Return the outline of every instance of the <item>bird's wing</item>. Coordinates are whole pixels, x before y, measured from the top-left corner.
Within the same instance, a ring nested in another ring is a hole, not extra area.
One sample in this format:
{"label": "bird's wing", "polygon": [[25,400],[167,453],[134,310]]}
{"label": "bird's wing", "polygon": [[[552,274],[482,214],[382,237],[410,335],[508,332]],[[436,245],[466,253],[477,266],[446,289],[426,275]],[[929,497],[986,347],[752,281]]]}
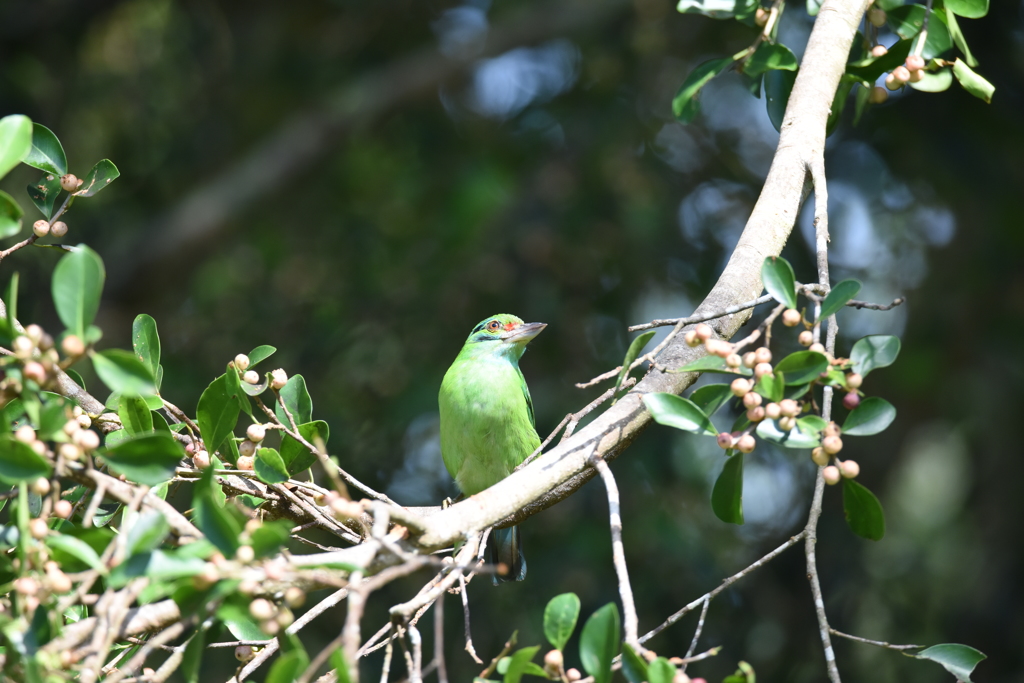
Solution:
{"label": "bird's wing", "polygon": [[516,368],[522,390],[526,403],[531,425],[535,426],[535,420],[533,404],[527,384],[521,371],[516,365]]}

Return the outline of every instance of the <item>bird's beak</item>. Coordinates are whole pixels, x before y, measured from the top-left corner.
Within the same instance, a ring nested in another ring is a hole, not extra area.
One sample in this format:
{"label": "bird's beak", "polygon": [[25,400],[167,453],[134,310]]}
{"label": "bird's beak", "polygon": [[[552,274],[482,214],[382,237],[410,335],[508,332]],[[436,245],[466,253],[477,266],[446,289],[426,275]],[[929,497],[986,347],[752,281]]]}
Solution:
{"label": "bird's beak", "polygon": [[547,323],[524,323],[503,335],[502,340],[508,343],[525,343],[530,341],[546,328]]}

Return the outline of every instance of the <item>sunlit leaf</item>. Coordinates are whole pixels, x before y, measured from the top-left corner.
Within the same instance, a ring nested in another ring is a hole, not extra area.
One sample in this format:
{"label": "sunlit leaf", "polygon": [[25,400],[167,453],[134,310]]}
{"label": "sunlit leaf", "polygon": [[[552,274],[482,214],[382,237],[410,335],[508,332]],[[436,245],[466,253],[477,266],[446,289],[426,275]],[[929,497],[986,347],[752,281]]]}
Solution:
{"label": "sunlit leaf", "polygon": [[843,504],[845,516],[850,529],[857,535],[870,540],[879,540],[885,536],[885,523],[883,510],[876,496],[868,489],[854,480],[843,478]]}
{"label": "sunlit leaf", "polygon": [[0,178],[4,177],[9,171],[20,163],[30,152],[32,145],[32,121],[25,115],[8,115],[0,119]]}
{"label": "sunlit leaf", "polygon": [[111,182],[121,175],[116,167],[110,160],[104,159],[95,164],[82,180],[82,184],[78,190],[73,193],[77,197],[91,197],[103,189]]}
{"label": "sunlit leaf", "polygon": [[101,450],[100,454],[112,467],[133,481],[151,486],[155,486],[169,480],[174,474],[175,469],[184,454],[184,448],[168,433],[160,432],[142,435],[125,440],[112,447]]}
{"label": "sunlit leaf", "polygon": [[12,485],[21,482],[30,482],[41,477],[48,477],[51,471],[51,467],[47,459],[39,455],[27,444],[17,440],[11,434],[2,434],[0,438],[0,481]]}
{"label": "sunlit leaf", "polygon": [[920,659],[931,660],[939,664],[963,683],[972,683],[970,676],[977,664],[986,659],[986,655],[975,649],[966,645],[950,643],[932,646],[913,655],[908,655]]}
{"label": "sunlit leaf", "polygon": [[910,87],[916,90],[924,92],[942,92],[949,89],[953,81],[953,76],[952,69],[948,68],[944,68],[933,72],[925,71],[923,77],[920,81],[909,83]]}
{"label": "sunlit leaf", "polygon": [[643,400],[655,421],[661,424],[697,434],[716,436],[718,432],[707,416],[690,400],[668,393],[649,393],[644,396]]}
{"label": "sunlit leaf", "polygon": [[503,683],[520,683],[524,674],[526,674],[532,659],[540,648],[540,646],[532,646],[530,647],[522,648],[514,653],[510,658],[508,667],[504,674]]}
{"label": "sunlit leaf", "polygon": [[156,389],[154,380],[148,369],[133,353],[120,349],[109,349],[102,352],[92,353],[90,357],[97,375],[112,391],[125,395],[152,395]]}
{"label": "sunlit leaf", "polygon": [[161,352],[161,345],[158,333],[156,321],[150,316],[146,314],[139,314],[133,322],[132,335],[133,349],[139,359],[155,379],[160,366]]}
{"label": "sunlit leaf", "polygon": [[[302,375],[292,375],[279,393],[292,417],[297,425],[310,422],[312,418],[312,402]],[[284,424],[290,426],[291,422],[279,403],[275,407],[275,412],[279,420]]]}
{"label": "sunlit leaf", "polygon": [[776,374],[783,373],[783,385],[798,385],[805,384],[818,379],[820,375],[828,369],[829,362],[826,356],[814,351],[798,351],[787,356],[777,363],[774,370]]}
{"label": "sunlit leaf", "polygon": [[617,379],[615,387],[616,391],[620,387],[628,375],[631,365],[639,355],[641,351],[655,334],[654,330],[643,333],[632,341],[626,353],[622,363],[622,369]]}
{"label": "sunlit leaf", "polygon": [[259,479],[268,484],[274,484],[283,482],[288,480],[289,475],[281,456],[277,450],[270,448],[259,448],[256,454],[255,463],[255,472]]}
{"label": "sunlit leaf", "polygon": [[237,552],[241,527],[237,520],[224,508],[214,490],[216,486],[213,476],[214,467],[210,467],[203,471],[203,475],[194,488],[193,497],[194,519],[195,524],[210,542],[227,557],[233,557]]}
{"label": "sunlit leaf", "polygon": [[677,671],[676,667],[663,657],[657,657],[648,665],[649,683],[672,683],[676,675]]}
{"label": "sunlit leaf", "polygon": [[692,393],[689,398],[704,414],[710,417],[723,405],[734,397],[729,384],[710,384],[699,388]]}
{"label": "sunlit leaf", "polygon": [[[918,4],[900,6],[887,11],[888,25],[902,38],[913,38],[921,32],[926,12],[925,6]],[[924,47],[922,56],[927,60],[941,55],[952,48],[953,43],[945,22],[945,12],[932,12],[929,21],[927,38]]]}
{"label": "sunlit leaf", "polygon": [[[286,434],[282,436],[281,449],[281,457],[288,472],[293,475],[305,471],[317,460],[317,456],[304,445]],[[316,447],[316,441],[321,440],[326,446],[329,436],[329,427],[326,422],[319,420],[298,425],[298,433],[308,442]]]}
{"label": "sunlit leaf", "polygon": [[778,302],[784,304],[789,308],[797,308],[797,301],[795,287],[795,274],[789,262],[780,257],[769,257],[764,260],[761,274],[765,289]]}
{"label": "sunlit leaf", "polygon": [[857,436],[864,436],[876,434],[886,429],[894,420],[896,416],[896,409],[887,400],[877,397],[870,397],[865,399],[849,414],[842,427],[842,435]]}
{"label": "sunlit leaf", "polygon": [[27,193],[33,203],[48,221],[51,218],[56,199],[61,190],[60,177],[51,173],[43,176],[37,183],[27,186]]}
{"label": "sunlit leaf", "polygon": [[148,552],[158,549],[170,532],[170,526],[162,513],[155,510],[148,510],[136,516],[135,521],[128,533],[127,546],[127,556]]}
{"label": "sunlit leaf", "polygon": [[69,331],[83,339],[86,339],[86,328],[92,324],[98,310],[105,277],[105,270],[101,257],[85,245],[78,245],[60,259],[53,272],[52,281],[52,295],[59,318]]}
{"label": "sunlit leaf", "polygon": [[969,66],[973,67],[977,66],[977,62],[970,50],[965,38],[959,26],[956,14],[949,9],[949,5],[947,2],[946,7],[946,18],[951,37],[955,45],[964,55],[964,60]]}
{"label": "sunlit leaf", "polygon": [[785,374],[776,368],[774,372],[763,375],[757,381],[754,386],[754,391],[769,401],[773,402],[777,402],[783,399],[786,383],[786,378]]}
{"label": "sunlit leaf", "polygon": [[251,532],[251,544],[256,558],[269,556],[275,553],[287,544],[290,537],[290,529],[294,525],[285,520],[266,521]]}
{"label": "sunlit leaf", "polygon": [[672,102],[673,115],[680,121],[684,123],[689,123],[696,117],[700,109],[698,96],[701,89],[717,75],[730,66],[733,61],[730,57],[705,62],[698,66],[689,74]]}
{"label": "sunlit leaf", "polygon": [[855,372],[865,376],[873,370],[891,365],[897,357],[901,347],[901,343],[898,337],[891,335],[871,335],[860,339],[854,344],[850,357]]}
{"label": "sunlit leaf", "polygon": [[275,347],[267,345],[261,345],[252,350],[248,355],[250,362],[250,368],[274,354],[277,350]]}
{"label": "sunlit leaf", "polygon": [[990,104],[995,88],[991,83],[975,72],[962,60],[958,58],[953,65],[953,74],[967,92],[983,100]]}
{"label": "sunlit leaf", "polygon": [[21,231],[23,211],[16,201],[6,192],[0,191],[0,238],[5,238],[15,236]]}
{"label": "sunlit leaf", "polygon": [[771,43],[763,41],[746,62],[742,70],[749,76],[756,76],[771,70],[780,70],[795,71],[798,67],[797,59],[789,48],[779,43]]}
{"label": "sunlit leaf", "polygon": [[23,163],[61,177],[67,173],[67,165],[65,153],[58,139],[48,128],[38,123],[32,123],[32,142],[30,152],[23,158]]}
{"label": "sunlit leaf", "polygon": [[[759,423],[756,432],[761,438],[784,447],[796,449],[813,448],[819,445],[820,437],[820,429],[824,427],[824,421],[818,416],[806,416],[797,420],[797,425],[791,430],[787,432],[780,429],[776,420],[766,419]],[[817,421],[821,422],[820,427]]]}
{"label": "sunlit leaf", "polygon": [[232,433],[237,422],[240,410],[236,394],[230,393],[226,377],[222,375],[213,381],[203,393],[199,400],[197,411],[197,421],[207,450],[212,453],[217,450],[228,436]]}
{"label": "sunlit leaf", "polygon": [[73,536],[62,534],[50,534],[45,539],[45,543],[49,548],[61,551],[78,559],[86,565],[102,574],[106,574],[107,570],[96,551],[86,542]]}
{"label": "sunlit leaf", "polygon": [[563,650],[575,628],[580,611],[580,601],[577,595],[573,593],[565,593],[554,597],[547,604],[544,612],[543,625],[545,636],[555,649]]}
{"label": "sunlit leaf", "polygon": [[945,0],[944,4],[947,10],[957,15],[967,18],[981,18],[987,15],[989,8],[989,0]]}
{"label": "sunlit leaf", "polygon": [[717,19],[728,19],[737,16],[743,16],[750,13],[756,5],[756,0],[678,0],[677,11],[681,13],[698,14]]}
{"label": "sunlit leaf", "polygon": [[712,491],[711,500],[712,510],[719,519],[727,523],[742,525],[744,521],[742,506],[743,478],[743,453],[737,452],[727,458],[722,471],[717,479]]}
{"label": "sunlit leaf", "polygon": [[586,672],[595,678],[595,683],[610,683],[612,675],[612,661],[618,653],[620,641],[620,618],[617,606],[613,603],[608,603],[593,613],[586,622],[583,628],[580,640],[580,658]]}
{"label": "sunlit leaf", "polygon": [[738,368],[731,368],[726,365],[725,359],[718,356],[704,356],[674,371],[677,372],[712,372],[748,376],[752,374],[751,370],[742,366]]}
{"label": "sunlit leaf", "polygon": [[821,305],[820,319],[823,320],[836,313],[844,307],[861,289],[861,284],[858,280],[848,279],[836,284],[825,297]]}

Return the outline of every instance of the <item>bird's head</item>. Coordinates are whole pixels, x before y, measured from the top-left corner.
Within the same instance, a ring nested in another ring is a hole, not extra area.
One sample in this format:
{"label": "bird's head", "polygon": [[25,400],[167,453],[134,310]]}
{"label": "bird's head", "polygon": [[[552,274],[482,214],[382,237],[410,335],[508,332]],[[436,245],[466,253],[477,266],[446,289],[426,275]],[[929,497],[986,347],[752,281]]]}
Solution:
{"label": "bird's head", "polygon": [[525,323],[519,318],[510,314],[499,314],[487,318],[474,327],[466,342],[466,347],[481,352],[502,354],[518,359],[523,353],[527,344],[546,327],[547,323]]}

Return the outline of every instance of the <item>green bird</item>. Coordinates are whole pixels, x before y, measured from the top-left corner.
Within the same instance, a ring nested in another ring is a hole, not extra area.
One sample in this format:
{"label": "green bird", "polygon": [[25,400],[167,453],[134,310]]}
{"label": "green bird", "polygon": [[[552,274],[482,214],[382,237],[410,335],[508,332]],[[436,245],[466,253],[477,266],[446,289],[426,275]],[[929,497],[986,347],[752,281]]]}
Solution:
{"label": "green bird", "polygon": [[[441,452],[446,468],[465,495],[470,496],[484,490],[503,479],[540,446],[540,439],[537,433],[531,397],[518,363],[528,343],[546,327],[546,323],[524,323],[518,316],[499,314],[486,319],[474,327],[458,356],[444,377],[439,394]],[[510,569],[501,581],[524,580],[526,572],[519,527],[493,530],[489,546],[491,563],[502,563]]]}

